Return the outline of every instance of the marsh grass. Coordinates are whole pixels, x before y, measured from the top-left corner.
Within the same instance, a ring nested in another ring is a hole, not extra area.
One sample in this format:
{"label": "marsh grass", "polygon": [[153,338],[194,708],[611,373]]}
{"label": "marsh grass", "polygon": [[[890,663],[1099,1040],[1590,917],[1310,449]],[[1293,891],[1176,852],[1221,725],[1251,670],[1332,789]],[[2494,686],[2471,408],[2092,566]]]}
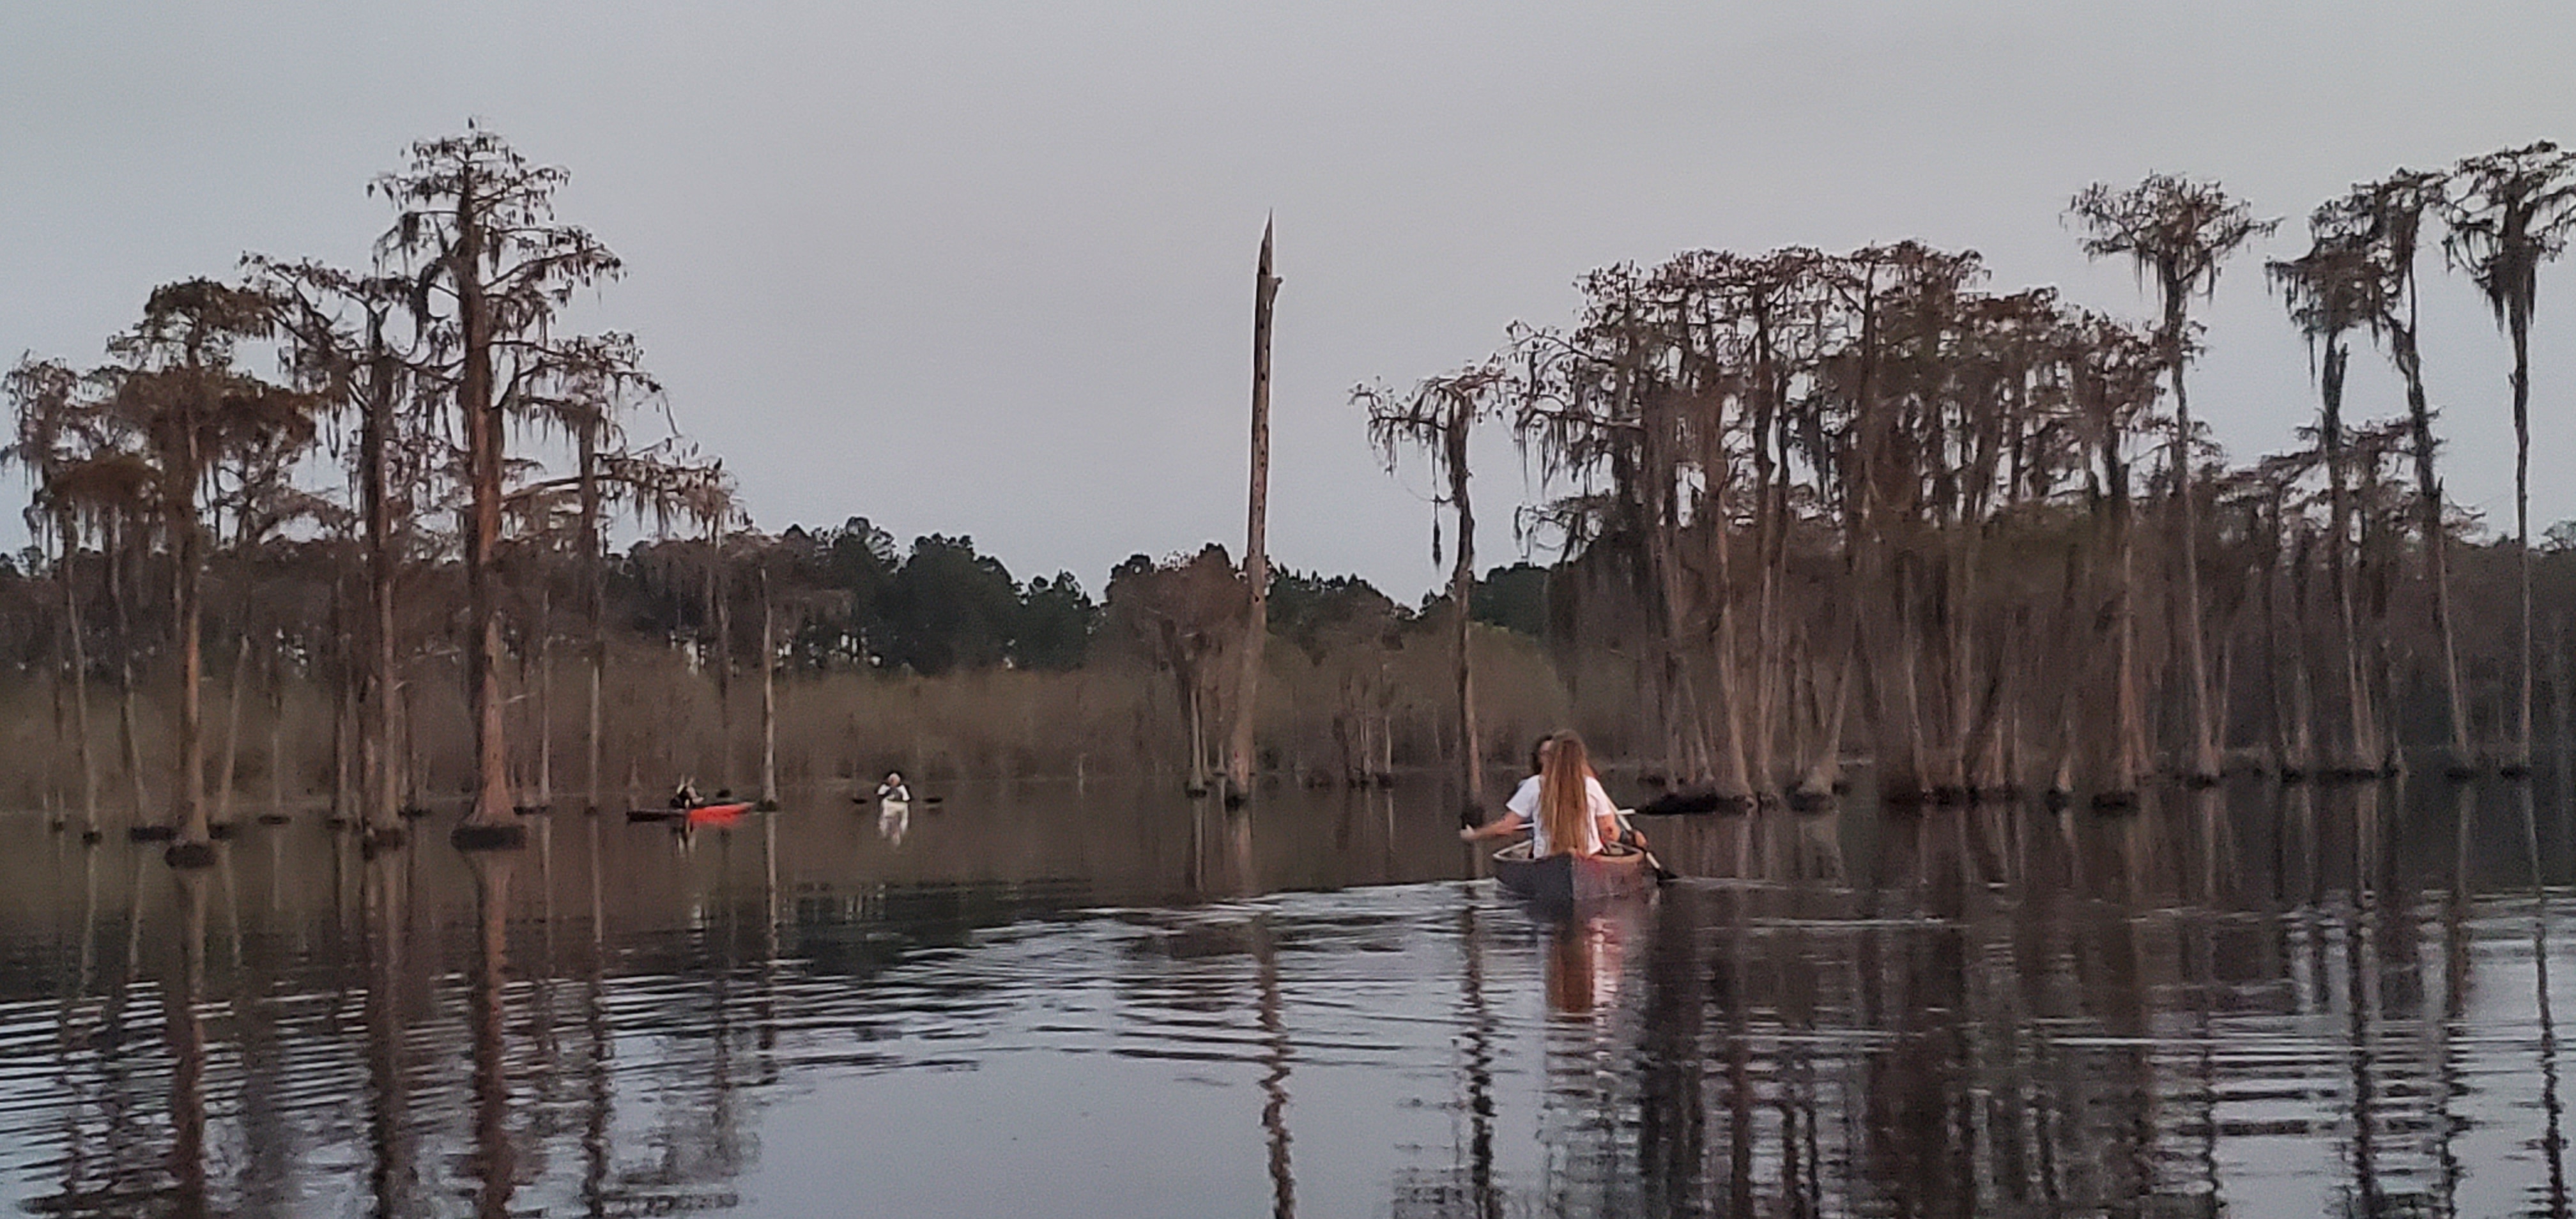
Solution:
{"label": "marsh grass", "polygon": [[[778,688],[778,781],[789,788],[835,788],[899,769],[919,780],[1145,777],[1179,783],[1189,771],[1187,722],[1171,677],[1135,660],[1114,657],[1072,671],[963,670],[936,678],[878,672],[781,672]],[[1265,657],[1258,731],[1261,782],[1325,786],[1443,765],[1455,751],[1445,651],[1427,646],[1313,656],[1279,639]],[[657,802],[680,778],[746,795],[758,786],[761,749],[757,680],[731,681],[729,709],[719,698],[715,675],[682,649],[615,640],[605,678],[600,807]],[[296,810],[354,808],[355,761],[334,764],[352,732],[334,732],[334,698],[321,677],[291,677],[273,713],[266,686],[245,686],[233,806],[243,818],[267,811],[274,795]],[[453,659],[434,659],[405,669],[393,739],[405,803],[442,803],[469,793],[475,765],[463,676]],[[551,695],[541,700],[535,675],[513,672],[507,703],[513,774],[520,802],[577,810],[587,802],[580,750],[585,674],[578,656],[552,659]],[[1577,702],[1536,640],[1478,625],[1479,713],[1488,758],[1516,758],[1531,737],[1574,721]],[[78,790],[67,723],[58,721],[50,678],[40,674],[0,692],[0,803],[17,808],[64,808]],[[173,732],[153,674],[137,707],[148,822],[165,811]],[[113,756],[101,767],[107,824],[136,820]],[[1618,722],[1617,682],[1596,680],[1589,722]],[[116,740],[113,698],[92,704],[94,740]],[[220,723],[207,741],[219,776],[227,743]],[[209,705],[222,706],[232,691],[221,679],[208,685]],[[540,783],[541,757],[550,750],[550,789]]]}

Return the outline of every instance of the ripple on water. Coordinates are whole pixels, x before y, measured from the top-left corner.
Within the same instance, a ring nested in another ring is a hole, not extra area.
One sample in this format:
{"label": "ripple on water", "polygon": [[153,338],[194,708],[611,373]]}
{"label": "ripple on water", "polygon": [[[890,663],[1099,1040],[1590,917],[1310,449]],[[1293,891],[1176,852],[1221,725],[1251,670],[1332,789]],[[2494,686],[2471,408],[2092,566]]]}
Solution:
{"label": "ripple on water", "polygon": [[[1957,1213],[2312,1213],[2437,1201],[2461,1215],[2536,1210],[2557,1153],[2535,1133],[2558,1105],[2556,1036],[2544,1040],[2537,988],[2545,950],[2554,1012],[2570,1011],[2567,916],[2537,924],[2527,895],[2459,901],[2427,890],[2287,906],[2190,890],[2185,871],[2142,866],[2122,886],[2080,884],[2053,828],[1988,876],[1973,859],[1836,868],[1871,885],[1749,876],[1678,885],[1649,900],[1555,921],[1506,903],[1486,884],[1449,881],[1172,905],[1080,905],[1108,887],[1088,880],[899,884],[857,875],[839,839],[818,847],[769,924],[752,854],[620,857],[596,928],[573,853],[519,872],[500,938],[479,936],[471,885],[421,870],[405,957],[380,993],[368,927],[328,904],[210,919],[204,974],[174,1028],[167,895],[146,885],[136,960],[122,956],[127,914],[108,910],[96,960],[1,927],[0,1201],[53,1214],[180,1208],[191,1185],[168,1170],[184,1127],[203,1118],[206,1211],[445,1213],[498,1191],[513,1212],[962,1213],[1278,1213],[1283,1198],[1310,1214]],[[2086,845],[2092,867],[2157,830],[2142,822]],[[1257,844],[1298,829],[1256,816],[1229,829]],[[475,992],[488,943],[500,944],[496,1004]]]}

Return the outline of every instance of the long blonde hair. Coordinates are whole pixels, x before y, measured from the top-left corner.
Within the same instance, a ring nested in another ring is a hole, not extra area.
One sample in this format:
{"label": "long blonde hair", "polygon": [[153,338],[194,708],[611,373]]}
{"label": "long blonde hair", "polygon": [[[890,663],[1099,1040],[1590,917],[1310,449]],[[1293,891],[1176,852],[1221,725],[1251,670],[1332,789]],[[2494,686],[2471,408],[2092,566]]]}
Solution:
{"label": "long blonde hair", "polygon": [[1591,774],[1586,747],[1579,736],[1568,730],[1554,736],[1542,767],[1538,819],[1553,853],[1577,853],[1594,841],[1588,787]]}

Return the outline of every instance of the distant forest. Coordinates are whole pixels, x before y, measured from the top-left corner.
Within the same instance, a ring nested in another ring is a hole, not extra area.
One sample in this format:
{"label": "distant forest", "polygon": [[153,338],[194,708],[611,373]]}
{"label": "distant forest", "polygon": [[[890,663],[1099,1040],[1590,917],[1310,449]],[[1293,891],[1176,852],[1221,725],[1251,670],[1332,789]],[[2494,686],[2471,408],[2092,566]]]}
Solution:
{"label": "distant forest", "polygon": [[[2278,226],[2214,183],[2161,174],[2070,198],[2072,239],[2139,272],[2146,321],[2070,304],[2049,287],[1990,292],[1980,257],[1908,241],[1847,251],[1693,252],[1584,274],[1576,318],[1508,327],[1494,352],[1420,381],[1355,387],[1356,422],[1388,463],[1427,461],[1453,576],[1441,594],[1404,606],[1354,577],[1271,571],[1262,599],[1225,546],[1121,563],[1094,594],[1068,572],[1020,579],[961,536],[897,540],[864,520],[766,534],[743,518],[723,465],[681,440],[633,336],[568,331],[564,307],[627,272],[602,241],[553,213],[564,173],[473,127],[417,146],[369,187],[389,212],[365,267],[253,254],[229,273],[159,287],[95,366],[29,356],[5,380],[39,545],[0,567],[0,654],[10,668],[0,798],[83,825],[160,824],[188,843],[250,806],[324,799],[353,823],[390,833],[403,806],[463,795],[469,826],[501,826],[524,805],[648,798],[680,777],[763,795],[897,765],[934,774],[1148,774],[1204,785],[1242,714],[1234,668],[1258,672],[1257,767],[1270,782],[1377,783],[1409,767],[1498,774],[1537,731],[1570,723],[1657,777],[1741,806],[1824,797],[1864,760],[1887,799],[1973,799],[2045,791],[2121,804],[2150,782],[2210,783],[2232,768],[2294,780],[2375,776],[2428,758],[2445,773],[2528,770],[2539,739],[2565,742],[2576,529],[2532,536],[2528,519],[2529,335],[2541,277],[2576,228],[2576,156],[2541,142],[2358,184],[2306,216],[2304,252],[2255,267],[2311,348],[2315,390],[2291,450],[2232,461],[2190,413],[2190,368],[2212,337],[2192,314],[2226,270]],[[1517,525],[1557,562],[1478,567],[1469,438],[1507,428],[1548,493]],[[2427,386],[2418,280],[2447,271],[2476,284],[2514,364],[2464,386]],[[2443,496],[2442,429],[2508,426],[2518,438],[2516,519],[2492,538]],[[2345,402],[2350,360],[2387,359],[2403,399]],[[623,521],[648,535],[621,555],[605,539]]]}

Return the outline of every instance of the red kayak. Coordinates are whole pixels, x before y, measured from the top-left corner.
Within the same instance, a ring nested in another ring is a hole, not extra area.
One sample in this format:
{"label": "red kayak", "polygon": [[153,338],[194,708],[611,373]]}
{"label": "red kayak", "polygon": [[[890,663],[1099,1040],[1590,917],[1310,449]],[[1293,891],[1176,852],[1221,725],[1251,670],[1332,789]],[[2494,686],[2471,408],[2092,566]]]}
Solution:
{"label": "red kayak", "polygon": [[687,809],[686,820],[689,827],[711,826],[726,828],[733,826],[743,813],[752,809],[754,804],[747,802],[728,803],[695,806]]}

